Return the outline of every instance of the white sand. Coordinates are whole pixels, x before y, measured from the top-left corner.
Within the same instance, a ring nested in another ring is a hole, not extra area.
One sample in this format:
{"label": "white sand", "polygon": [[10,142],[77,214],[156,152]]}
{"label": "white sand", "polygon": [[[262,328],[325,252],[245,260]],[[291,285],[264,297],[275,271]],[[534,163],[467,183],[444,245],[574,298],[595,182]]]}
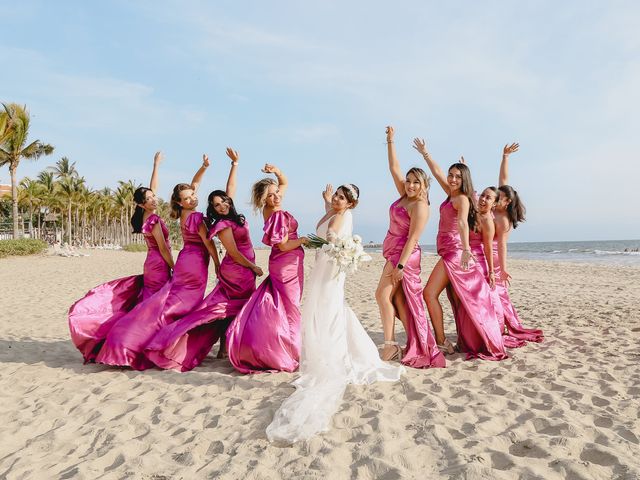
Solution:
{"label": "white sand", "polygon": [[[145,254],[90,250],[91,257],[16,257],[0,260],[0,478],[173,479],[216,478],[240,479],[307,478],[397,479],[401,478],[504,479],[640,479],[640,290],[640,269],[537,262],[511,261],[512,297],[526,326],[544,328],[547,341],[512,351],[512,358],[502,362],[464,361],[461,354],[449,358],[447,369],[409,370],[400,383],[348,388],[331,431],[288,448],[268,444],[264,431],[277,407],[291,391],[292,374],[237,375],[226,361],[208,358],[202,366],[189,373],[155,370],[140,372],[97,365],[82,365],[82,358],[69,340],[66,312],[71,303],[96,284],[118,277],[141,272]],[[383,261],[377,254],[372,262],[350,280],[346,297],[377,344],[382,338],[374,292]],[[455,337],[450,309],[443,295],[448,335]],[[425,279],[436,258],[429,257],[423,263]],[[258,253],[259,264],[266,268],[267,252]]]}

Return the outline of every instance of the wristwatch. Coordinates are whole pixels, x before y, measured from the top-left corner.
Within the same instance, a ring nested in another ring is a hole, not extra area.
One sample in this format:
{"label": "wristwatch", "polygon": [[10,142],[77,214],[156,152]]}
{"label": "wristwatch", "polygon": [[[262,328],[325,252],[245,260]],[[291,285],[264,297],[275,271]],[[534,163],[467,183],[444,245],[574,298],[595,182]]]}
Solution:
{"label": "wristwatch", "polygon": [[404,265],[400,263],[398,263],[397,266],[398,269],[401,270],[404,268]]}

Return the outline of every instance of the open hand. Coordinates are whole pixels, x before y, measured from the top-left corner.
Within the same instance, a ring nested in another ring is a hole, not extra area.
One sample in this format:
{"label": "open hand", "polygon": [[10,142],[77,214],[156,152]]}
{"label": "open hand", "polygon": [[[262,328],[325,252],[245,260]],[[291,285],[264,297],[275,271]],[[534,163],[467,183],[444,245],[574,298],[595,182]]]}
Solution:
{"label": "open hand", "polygon": [[428,152],[426,147],[426,143],[424,139],[419,138],[415,137],[413,141],[413,148],[417,150],[421,155],[428,155]]}
{"label": "open hand", "polygon": [[163,159],[163,155],[161,151],[157,151],[154,156],[154,164],[159,164]]}
{"label": "open hand", "polygon": [[463,250],[461,257],[461,262],[460,267],[461,265],[462,270],[467,271],[469,267],[469,263],[471,260],[475,261],[475,257],[471,251],[469,250]]}
{"label": "open hand", "polygon": [[327,184],[322,194],[323,198],[326,203],[330,204],[332,199],[333,193],[333,188],[331,184]]}
{"label": "open hand", "polygon": [[226,154],[233,162],[237,162],[239,160],[239,156],[238,152],[229,147],[228,146],[226,150]]}
{"label": "open hand", "polygon": [[513,143],[510,145],[508,144],[504,146],[503,153],[504,156],[508,156],[513,153],[517,152],[519,148],[519,144],[517,143]]}
{"label": "open hand", "polygon": [[500,279],[504,284],[505,286],[509,287],[510,285],[511,276],[507,271],[503,269],[500,273]]}

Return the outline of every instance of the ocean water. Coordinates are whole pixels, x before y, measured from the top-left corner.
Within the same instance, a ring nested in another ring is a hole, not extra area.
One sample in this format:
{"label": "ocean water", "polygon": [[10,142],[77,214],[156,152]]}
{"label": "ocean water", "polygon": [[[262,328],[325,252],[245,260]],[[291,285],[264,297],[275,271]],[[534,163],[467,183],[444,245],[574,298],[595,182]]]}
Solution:
{"label": "ocean water", "polygon": [[[640,240],[608,240],[610,241],[532,242],[508,243],[508,254],[510,258],[533,260],[590,263],[610,265],[640,266]],[[436,255],[436,245],[422,245],[423,254],[430,255]],[[375,250],[382,251],[379,247]]]}

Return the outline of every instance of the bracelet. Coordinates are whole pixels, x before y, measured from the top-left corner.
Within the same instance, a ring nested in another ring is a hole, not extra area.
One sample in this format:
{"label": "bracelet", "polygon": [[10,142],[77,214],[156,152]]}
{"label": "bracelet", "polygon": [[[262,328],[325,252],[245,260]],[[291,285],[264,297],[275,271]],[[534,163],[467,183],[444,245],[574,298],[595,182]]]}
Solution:
{"label": "bracelet", "polygon": [[389,144],[394,143],[394,141],[388,141],[385,143]]}
{"label": "bracelet", "polygon": [[237,166],[238,164],[238,162],[236,161],[231,161],[231,165],[233,166]]}

